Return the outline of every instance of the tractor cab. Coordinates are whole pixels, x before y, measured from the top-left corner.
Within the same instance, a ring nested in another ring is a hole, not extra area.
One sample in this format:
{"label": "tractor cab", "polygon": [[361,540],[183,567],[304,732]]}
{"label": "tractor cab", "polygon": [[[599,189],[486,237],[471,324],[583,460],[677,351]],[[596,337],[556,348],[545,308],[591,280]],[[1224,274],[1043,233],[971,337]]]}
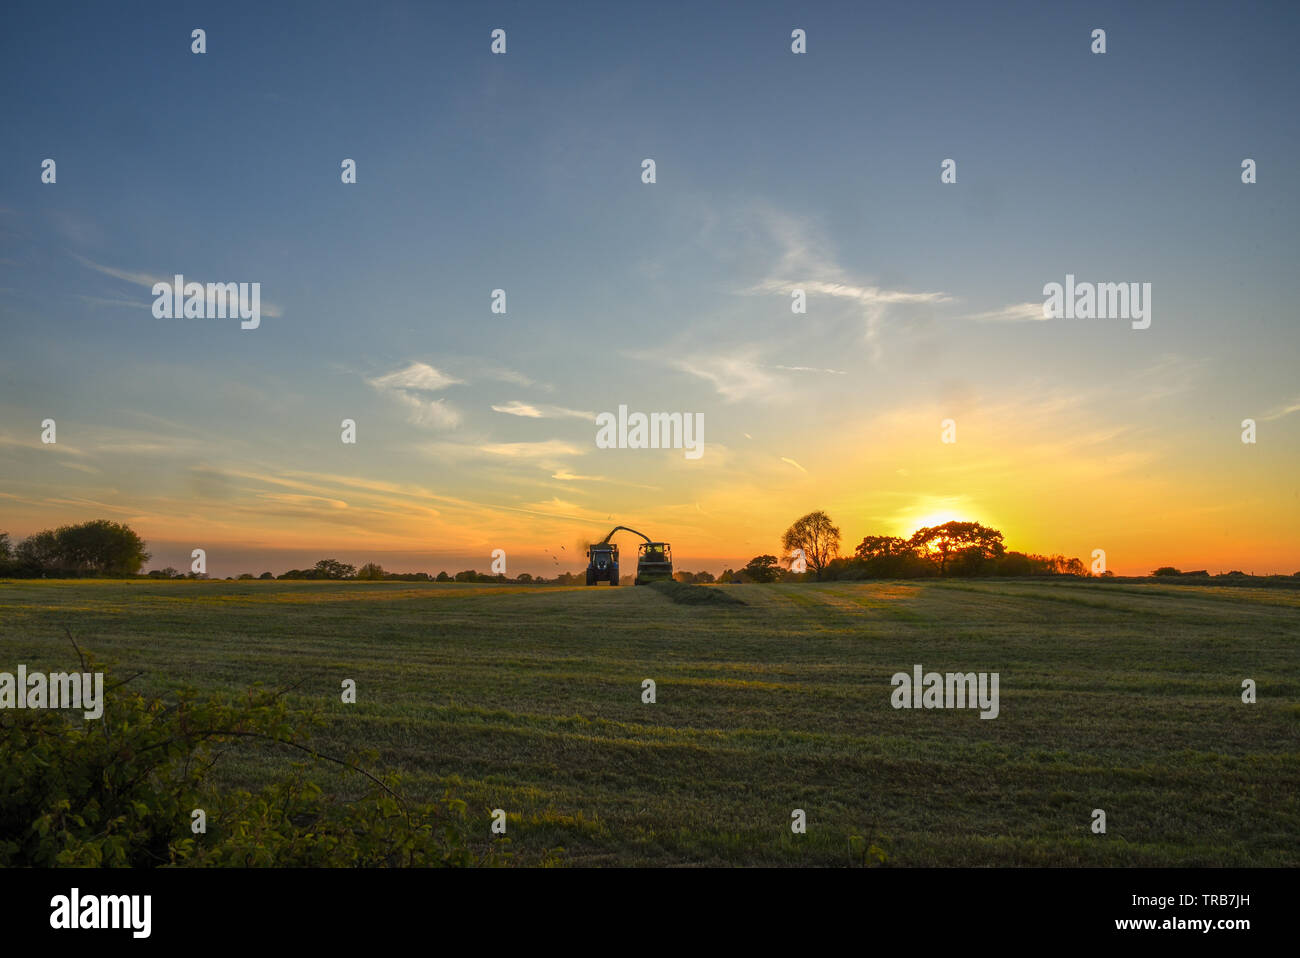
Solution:
{"label": "tractor cab", "polygon": [[635,584],[639,585],[654,581],[672,578],[673,568],[670,544],[663,542],[648,542],[640,544]]}
{"label": "tractor cab", "polygon": [[614,586],[618,586],[619,576],[619,561],[618,546],[613,543],[608,542],[591,545],[586,552],[589,562],[586,574],[586,585],[593,585],[602,581],[608,581]]}

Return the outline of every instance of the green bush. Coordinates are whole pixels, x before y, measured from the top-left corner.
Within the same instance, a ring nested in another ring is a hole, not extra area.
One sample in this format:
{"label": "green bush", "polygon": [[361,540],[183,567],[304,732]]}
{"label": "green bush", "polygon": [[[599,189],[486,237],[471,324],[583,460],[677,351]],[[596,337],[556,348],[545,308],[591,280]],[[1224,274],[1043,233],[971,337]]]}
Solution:
{"label": "green bush", "polygon": [[[464,866],[501,863],[507,856],[490,840],[477,853],[466,840],[464,803],[445,796],[442,802],[411,806],[396,792],[396,779],[381,780],[350,762],[321,755],[305,745],[299,727],[314,722],[310,715],[291,712],[280,693],[254,688],[243,702],[199,701],[191,691],[179,692],[170,702],[129,692],[106,681],[104,714],[100,720],[84,721],[79,711],[9,710],[0,711],[0,867],[29,866]],[[237,740],[274,749],[288,748],[349,767],[367,778],[370,789],[359,802],[329,800],[305,774],[310,763],[294,763],[289,776],[257,793],[218,790],[207,781],[221,747]],[[194,834],[190,826],[195,808],[206,812],[206,834]],[[95,670],[83,658],[83,672]]]}

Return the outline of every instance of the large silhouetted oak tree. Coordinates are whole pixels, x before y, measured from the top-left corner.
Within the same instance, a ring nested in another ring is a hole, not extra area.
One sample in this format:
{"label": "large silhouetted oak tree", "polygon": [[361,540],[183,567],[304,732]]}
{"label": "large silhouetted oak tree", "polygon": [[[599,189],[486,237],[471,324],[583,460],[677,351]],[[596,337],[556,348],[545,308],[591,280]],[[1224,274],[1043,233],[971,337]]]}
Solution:
{"label": "large silhouetted oak tree", "polygon": [[957,556],[974,563],[1001,557],[1005,552],[1002,533],[998,530],[983,526],[977,522],[951,521],[939,526],[921,528],[914,533],[909,543],[917,552],[934,556],[939,562],[941,575],[947,573],[949,562]]}
{"label": "large silhouetted oak tree", "polygon": [[797,549],[802,551],[808,566],[812,568],[817,578],[821,579],[825,568],[838,554],[840,539],[840,530],[834,526],[829,516],[823,511],[816,511],[801,517],[783,534],[782,543],[787,555]]}

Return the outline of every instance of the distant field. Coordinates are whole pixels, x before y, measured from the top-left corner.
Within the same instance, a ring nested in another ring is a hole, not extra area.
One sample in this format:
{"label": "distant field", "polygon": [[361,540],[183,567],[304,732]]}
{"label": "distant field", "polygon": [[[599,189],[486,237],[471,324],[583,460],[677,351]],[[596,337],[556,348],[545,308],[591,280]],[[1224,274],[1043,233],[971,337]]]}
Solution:
{"label": "distant field", "polygon": [[[407,795],[434,800],[450,787],[487,831],[489,808],[507,809],[512,850],[523,863],[558,845],[576,865],[847,865],[847,837],[872,832],[893,865],[1299,865],[1300,856],[1300,591],[1016,580],[716,586],[745,605],[675,604],[653,589],[378,583],[29,580],[0,583],[0,670],[69,668],[75,661],[62,627],[118,674],[146,670],[135,686],[160,693],[183,684],[237,694],[256,681],[272,686],[302,682],[294,701],[323,704],[330,721],[311,741],[325,753],[377,750],[376,768],[403,772]],[[986,721],[973,710],[893,710],[889,677],[918,663],[932,670],[1000,672],[1001,715]],[[256,746],[237,746],[220,767],[224,783],[253,787],[286,770],[296,756]],[[359,783],[323,770],[320,778],[332,790],[355,790]],[[340,703],[340,682],[357,680],[358,705]],[[1107,835],[1089,833],[1092,809],[1107,811]],[[808,812],[808,835],[790,834],[794,808]],[[1244,678],[1258,682],[1258,704],[1241,704]],[[657,704],[640,701],[645,677],[657,681]]]}

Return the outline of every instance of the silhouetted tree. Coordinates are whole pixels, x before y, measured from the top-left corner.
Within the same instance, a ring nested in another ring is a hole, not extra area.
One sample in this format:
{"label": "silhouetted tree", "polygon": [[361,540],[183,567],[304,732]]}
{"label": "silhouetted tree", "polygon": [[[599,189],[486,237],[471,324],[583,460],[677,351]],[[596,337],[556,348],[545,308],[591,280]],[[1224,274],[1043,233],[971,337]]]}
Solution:
{"label": "silhouetted tree", "polygon": [[987,560],[1000,558],[1005,552],[1002,533],[977,522],[952,521],[936,527],[926,527],[916,531],[911,538],[910,545],[919,552],[938,556],[941,575],[947,573],[949,561],[960,556],[967,571],[976,571]]}
{"label": "silhouetted tree", "polygon": [[782,536],[782,545],[788,555],[796,549],[801,549],[807,563],[821,580],[825,566],[839,553],[840,531],[824,511],[816,511],[799,518]]}
{"label": "silhouetted tree", "polygon": [[1024,553],[1012,551],[1005,554],[997,563],[997,576],[1028,576],[1033,573],[1034,565],[1030,557]]}
{"label": "silhouetted tree", "polygon": [[772,555],[760,555],[751,559],[741,571],[753,582],[768,583],[776,580],[781,571],[779,563],[776,557]]}
{"label": "silhouetted tree", "polygon": [[385,571],[378,563],[370,562],[362,565],[356,572],[356,578],[362,580],[382,580],[385,576]]}
{"label": "silhouetted tree", "polygon": [[356,572],[355,566],[333,559],[322,559],[317,562],[314,569],[315,578],[332,579],[343,579],[355,577]]}
{"label": "silhouetted tree", "polygon": [[16,560],[34,574],[59,572],[60,560],[57,538],[54,530],[45,530],[28,537],[19,543],[15,551]]}
{"label": "silhouetted tree", "polygon": [[866,536],[854,551],[856,557],[863,560],[869,560],[875,558],[914,554],[914,548],[908,540],[891,536]]}
{"label": "silhouetted tree", "polygon": [[39,532],[21,542],[15,551],[16,564],[29,574],[62,575],[136,575],[150,556],[141,537],[124,524],[101,519]]}

